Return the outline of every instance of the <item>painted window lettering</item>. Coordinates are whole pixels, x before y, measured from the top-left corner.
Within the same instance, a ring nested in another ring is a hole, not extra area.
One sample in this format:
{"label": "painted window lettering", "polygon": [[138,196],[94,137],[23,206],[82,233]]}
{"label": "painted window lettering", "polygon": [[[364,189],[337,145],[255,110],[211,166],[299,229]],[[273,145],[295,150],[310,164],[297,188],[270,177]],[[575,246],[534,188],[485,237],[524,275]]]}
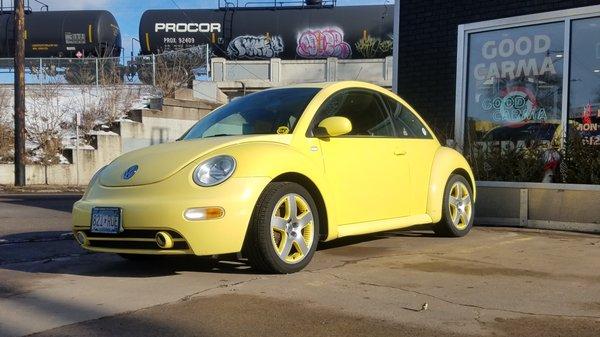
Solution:
{"label": "painted window lettering", "polygon": [[498,144],[528,147],[534,144],[551,143],[556,139],[561,121],[561,99],[562,77],[564,59],[562,50],[564,36],[562,23],[554,23],[531,27],[520,27],[470,34],[468,97],[468,119],[471,141],[480,146],[479,142],[490,142],[490,147]]}
{"label": "painted window lettering", "polygon": [[483,110],[491,113],[493,121],[522,121],[527,120],[546,121],[548,118],[546,111],[543,107],[540,107],[534,93],[529,88],[517,86],[506,88],[500,91],[500,95],[495,97],[485,97],[481,99],[481,102]]}
{"label": "painted window lettering", "polygon": [[166,32],[189,33],[198,33],[221,32],[221,23],[155,23],[155,32]]}
{"label": "painted window lettering", "polygon": [[[474,77],[478,80],[483,80],[491,78],[503,78],[512,79],[524,76],[535,76],[547,74],[556,74],[556,70],[553,61],[549,53],[551,42],[550,36],[545,35],[534,35],[533,37],[527,36],[522,36],[516,39],[507,38],[499,41],[491,40],[484,43],[481,50],[483,58],[490,61],[490,63],[480,63],[474,66]],[[509,59],[516,56],[531,56],[528,58],[522,58],[516,61]],[[544,56],[540,63],[539,56]]]}

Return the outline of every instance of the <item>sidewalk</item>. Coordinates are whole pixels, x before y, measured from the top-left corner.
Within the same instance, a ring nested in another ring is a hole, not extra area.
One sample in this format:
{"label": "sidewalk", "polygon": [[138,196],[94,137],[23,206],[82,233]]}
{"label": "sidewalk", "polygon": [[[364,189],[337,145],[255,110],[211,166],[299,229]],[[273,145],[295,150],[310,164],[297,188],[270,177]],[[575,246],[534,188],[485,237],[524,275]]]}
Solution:
{"label": "sidewalk", "polygon": [[83,194],[87,186],[73,186],[51,185],[31,185],[22,187],[18,187],[11,185],[0,185],[0,195],[5,194],[27,194],[50,193],[73,194]]}

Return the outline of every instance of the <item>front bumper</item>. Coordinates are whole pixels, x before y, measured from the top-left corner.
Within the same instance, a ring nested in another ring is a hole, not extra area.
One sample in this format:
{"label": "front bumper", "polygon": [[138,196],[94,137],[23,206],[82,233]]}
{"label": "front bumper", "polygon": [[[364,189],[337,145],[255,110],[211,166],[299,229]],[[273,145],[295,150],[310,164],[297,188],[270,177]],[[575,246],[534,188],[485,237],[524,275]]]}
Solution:
{"label": "front bumper", "polygon": [[[231,178],[219,185],[205,188],[196,185],[181,175],[177,175],[161,182],[146,185],[122,187],[105,187],[97,183],[92,186],[85,198],[75,203],[73,210],[73,232],[84,231],[88,236],[89,242],[81,247],[92,251],[118,253],[174,255],[179,254],[211,255],[233,253],[241,251],[247,228],[257,199],[270,180],[266,177],[240,178]],[[91,211],[93,207],[121,207],[122,213],[123,233],[114,235],[89,233],[91,221]],[[184,218],[184,211],[189,208],[219,206],[226,211],[221,219],[190,221]],[[171,249],[161,249],[154,243],[153,236],[157,231],[169,231],[177,244]]]}

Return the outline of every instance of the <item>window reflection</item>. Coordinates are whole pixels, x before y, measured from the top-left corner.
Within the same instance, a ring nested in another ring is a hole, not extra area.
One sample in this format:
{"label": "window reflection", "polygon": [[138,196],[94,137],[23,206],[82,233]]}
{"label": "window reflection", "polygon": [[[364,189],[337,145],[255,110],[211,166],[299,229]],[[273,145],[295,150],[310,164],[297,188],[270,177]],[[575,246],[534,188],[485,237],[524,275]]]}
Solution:
{"label": "window reflection", "polygon": [[564,23],[553,23],[543,25],[523,27],[480,33],[470,34],[467,116],[472,139],[476,141],[487,140],[501,140],[524,141],[535,137],[550,140],[552,133],[547,131],[553,127],[543,125],[547,123],[559,125],[561,117],[561,100],[563,67]]}
{"label": "window reflection", "polygon": [[[481,157],[480,176],[485,180],[548,181],[552,179],[552,171],[558,166],[556,153],[543,150],[560,143],[561,131],[560,132],[564,51],[564,22],[546,24],[506,29],[470,34],[468,60],[466,152],[487,151],[492,148],[501,150]],[[516,149],[535,148],[536,151],[515,153]],[[472,161],[474,157],[482,153],[471,153]],[[519,168],[527,159],[531,162]],[[514,164],[505,158],[514,158]],[[484,174],[489,171],[495,171],[488,176]]]}
{"label": "window reflection", "polygon": [[583,143],[591,145],[600,146],[600,18],[573,20],[571,32],[570,81],[569,104],[569,123],[579,134]]}

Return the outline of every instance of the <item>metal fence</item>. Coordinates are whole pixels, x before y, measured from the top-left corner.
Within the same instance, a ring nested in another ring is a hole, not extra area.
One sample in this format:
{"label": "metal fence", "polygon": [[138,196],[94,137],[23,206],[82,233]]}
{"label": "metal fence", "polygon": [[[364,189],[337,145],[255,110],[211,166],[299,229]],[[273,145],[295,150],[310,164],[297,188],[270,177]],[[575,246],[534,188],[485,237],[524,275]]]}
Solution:
{"label": "metal fence", "polygon": [[[136,56],[128,60],[122,57],[96,58],[25,58],[25,78],[26,84],[56,84],[89,85],[139,84],[158,85],[162,82],[175,79],[179,81],[208,78],[210,51],[207,44],[183,50],[165,52],[158,54]],[[0,58],[0,84],[12,84],[14,80],[14,60],[10,58]]]}

